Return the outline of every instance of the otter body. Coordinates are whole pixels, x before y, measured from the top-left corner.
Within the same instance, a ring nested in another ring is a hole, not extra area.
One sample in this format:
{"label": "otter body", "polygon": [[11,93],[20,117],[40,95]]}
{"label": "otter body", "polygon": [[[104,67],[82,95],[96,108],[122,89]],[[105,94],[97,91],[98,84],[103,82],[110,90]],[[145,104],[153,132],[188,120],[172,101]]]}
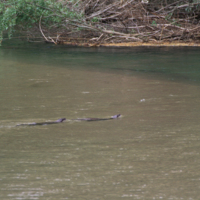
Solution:
{"label": "otter body", "polygon": [[[19,124],[15,126],[30,126],[45,125],[56,124],[61,123],[66,120],[66,118],[62,118],[55,121],[49,122],[39,122],[37,123],[33,122],[35,123],[23,124]],[[81,121],[98,121],[107,120],[116,119],[120,117],[121,115],[122,114],[118,114],[116,115],[115,115],[109,118],[82,118],[74,119],[72,120]]]}
{"label": "otter body", "polygon": [[30,126],[43,125],[56,124],[61,123],[66,120],[66,118],[62,118],[55,121],[49,122],[41,122],[37,123],[33,122],[35,123],[23,124],[19,124],[16,126]]}
{"label": "otter body", "polygon": [[122,115],[120,114],[116,115],[115,115],[109,118],[83,118],[77,119],[75,120],[84,121],[98,121],[105,120],[116,119],[120,117]]}

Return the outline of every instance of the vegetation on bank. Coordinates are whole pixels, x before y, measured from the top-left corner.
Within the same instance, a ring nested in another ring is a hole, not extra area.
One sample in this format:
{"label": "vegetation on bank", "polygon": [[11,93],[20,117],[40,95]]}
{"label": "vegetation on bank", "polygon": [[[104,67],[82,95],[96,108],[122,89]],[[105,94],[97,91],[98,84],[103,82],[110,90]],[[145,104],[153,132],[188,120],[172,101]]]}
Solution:
{"label": "vegetation on bank", "polygon": [[79,43],[98,45],[104,43],[139,42],[160,41],[194,41],[198,42],[200,38],[200,0],[62,0],[0,0],[0,42],[5,38],[10,38],[14,35],[16,31],[26,36],[29,41],[36,41],[41,38],[48,42],[52,42],[56,44],[60,43],[69,42],[75,44],[81,44]]}

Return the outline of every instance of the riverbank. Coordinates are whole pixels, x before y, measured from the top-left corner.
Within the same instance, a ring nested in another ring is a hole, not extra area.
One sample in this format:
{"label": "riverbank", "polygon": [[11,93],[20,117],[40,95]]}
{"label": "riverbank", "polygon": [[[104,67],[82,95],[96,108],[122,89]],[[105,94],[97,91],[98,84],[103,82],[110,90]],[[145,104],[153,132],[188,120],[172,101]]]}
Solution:
{"label": "riverbank", "polygon": [[194,46],[195,47],[200,46],[200,43],[190,42],[167,42],[158,41],[154,42],[131,42],[127,43],[111,44],[105,44],[101,46],[109,46],[122,47],[126,47],[143,46],[148,46],[157,47],[161,46],[160,47],[164,46],[165,48],[165,46],[178,47],[182,47],[186,46],[184,47],[190,46],[190,47]]}
{"label": "riverbank", "polygon": [[200,42],[191,41],[189,42],[180,42],[176,41],[172,42],[156,41],[152,41],[154,42],[131,42],[113,43],[98,44],[90,43],[83,43],[67,42],[63,42],[62,45],[78,46],[93,47],[141,47],[149,47],[147,46],[154,47],[200,47]]}
{"label": "riverbank", "polygon": [[7,37],[3,33],[7,32],[8,38],[12,37],[16,30],[24,34],[29,42],[37,42],[38,35],[44,41],[49,43],[79,46],[199,46],[200,40],[200,2],[180,0],[175,2],[168,3],[164,1],[153,0],[149,1],[139,0],[111,0],[107,1],[101,0],[63,1],[53,1],[37,0],[34,4],[31,0],[19,1],[14,7],[13,0],[8,0],[3,3],[4,6],[2,12],[3,17],[0,21],[0,26],[2,30],[0,33],[0,42]]}

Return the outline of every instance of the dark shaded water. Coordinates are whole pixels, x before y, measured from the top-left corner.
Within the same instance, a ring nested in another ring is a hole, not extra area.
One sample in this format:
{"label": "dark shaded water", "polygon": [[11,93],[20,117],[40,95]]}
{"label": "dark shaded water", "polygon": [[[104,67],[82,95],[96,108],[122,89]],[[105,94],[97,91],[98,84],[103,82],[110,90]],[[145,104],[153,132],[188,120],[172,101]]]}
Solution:
{"label": "dark shaded water", "polygon": [[[81,199],[104,199],[108,200],[123,199],[198,199],[200,195],[200,176],[199,167],[200,137],[199,133],[200,125],[200,78],[199,57],[200,49],[196,48],[80,48],[35,44],[13,43],[9,41],[0,48],[0,174],[0,199]],[[91,122],[77,122],[70,120],[60,124],[34,127],[15,127],[16,124],[56,120],[62,117],[69,119],[88,117],[108,117],[117,113],[122,113],[122,118],[118,120]]]}

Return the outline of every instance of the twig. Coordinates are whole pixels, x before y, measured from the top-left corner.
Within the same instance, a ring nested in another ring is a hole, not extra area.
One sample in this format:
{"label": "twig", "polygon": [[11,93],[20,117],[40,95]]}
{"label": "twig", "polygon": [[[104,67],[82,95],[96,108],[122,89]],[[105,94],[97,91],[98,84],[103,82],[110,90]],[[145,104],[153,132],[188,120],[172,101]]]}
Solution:
{"label": "twig", "polygon": [[185,0],[180,0],[176,2],[175,2],[164,7],[157,11],[155,12],[158,13],[163,10],[165,10],[165,9],[170,7],[171,6],[181,2]]}
{"label": "twig", "polygon": [[110,9],[114,6],[116,5],[114,4],[112,4],[108,6],[103,10],[97,11],[97,12],[92,14],[91,16],[85,18],[88,19],[94,18],[94,17],[99,15]]}
{"label": "twig", "polygon": [[134,1],[136,0],[130,0],[132,1],[128,1],[120,7],[117,9],[121,9],[125,7]]}

